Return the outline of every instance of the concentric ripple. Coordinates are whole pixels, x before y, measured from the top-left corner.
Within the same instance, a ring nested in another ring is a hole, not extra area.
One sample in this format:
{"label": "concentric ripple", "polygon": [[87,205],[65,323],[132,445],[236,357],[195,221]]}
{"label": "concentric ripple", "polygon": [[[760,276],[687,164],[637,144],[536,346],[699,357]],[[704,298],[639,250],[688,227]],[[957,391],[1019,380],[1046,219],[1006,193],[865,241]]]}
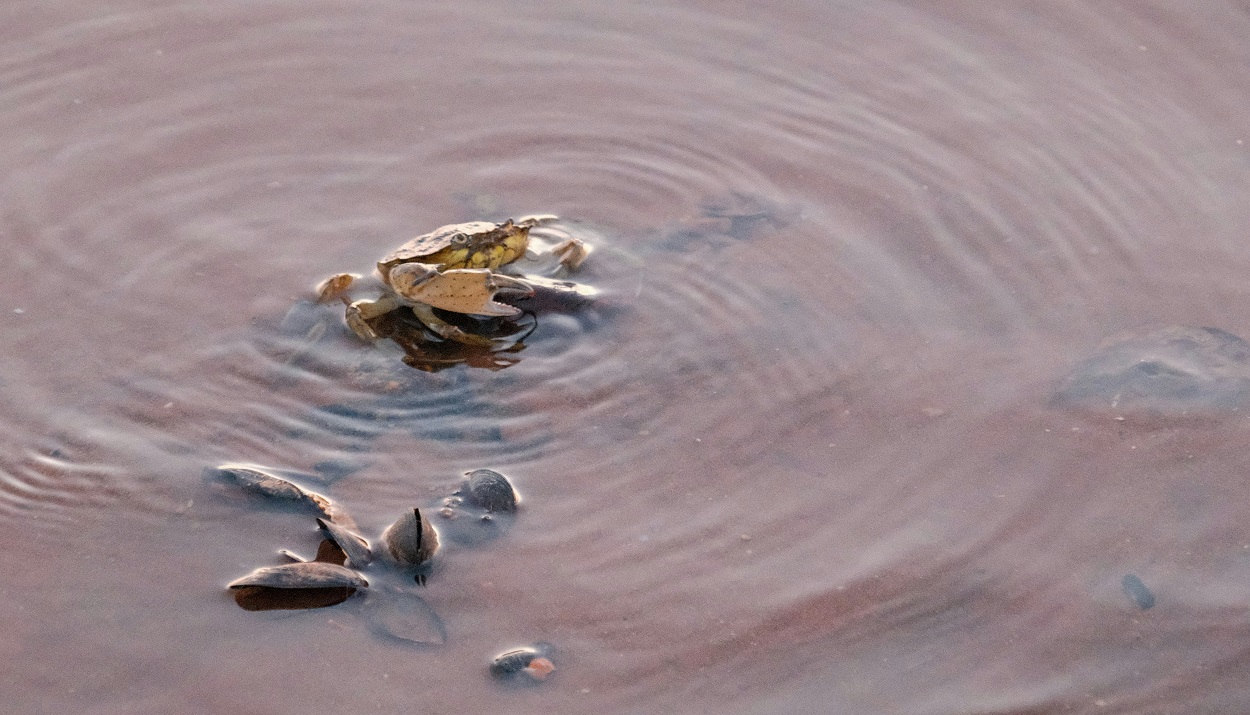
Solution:
{"label": "concentric ripple", "polygon": [[[608,711],[1166,712],[1186,703],[1236,713],[1250,700],[1229,675],[1244,664],[1243,421],[1237,403],[1218,403],[1202,421],[1118,420],[1101,408],[1145,368],[1128,352],[1077,385],[1100,409],[1071,410],[1051,399],[1106,336],[1151,325],[1211,326],[1208,336],[1248,336],[1243,277],[1250,271],[1247,48],[1250,20],[1235,2],[1179,13],[1160,4],[990,7],[982,3],[515,4],[259,2],[14,6],[0,23],[0,66],[1,266],[0,528],[29,536],[39,559],[8,552],[30,575],[2,620],[15,629],[14,709],[253,709],[259,701],[295,712],[350,700],[382,710],[497,710],[536,696],[550,712]],[[217,488],[203,469],[240,461],[296,474],[349,509],[366,529],[446,495],[466,470],[488,466],[510,475],[524,498],[514,528],[487,548],[451,547],[424,597],[449,627],[446,647],[399,657],[335,614],[265,620],[231,607],[217,587],[281,549],[315,547],[312,524]],[[596,247],[575,278],[600,291],[591,306],[536,314],[534,331],[487,370],[464,364],[429,373],[408,368],[394,343],[365,344],[344,326],[342,305],[313,303],[311,287],[333,272],[367,273],[384,252],[443,223],[558,213],[558,228]],[[567,655],[551,682],[525,693],[493,692],[480,679],[486,654],[543,638]],[[1148,608],[1122,591],[1130,574],[1156,597]],[[1215,373],[1199,362],[1173,392]],[[41,668],[59,662],[76,682]]]}

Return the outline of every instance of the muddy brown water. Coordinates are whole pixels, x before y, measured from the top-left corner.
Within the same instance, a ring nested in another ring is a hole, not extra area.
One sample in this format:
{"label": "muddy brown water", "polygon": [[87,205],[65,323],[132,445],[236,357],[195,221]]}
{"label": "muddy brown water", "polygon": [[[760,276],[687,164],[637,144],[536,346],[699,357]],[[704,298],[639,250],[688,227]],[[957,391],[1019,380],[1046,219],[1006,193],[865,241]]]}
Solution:
{"label": "muddy brown water", "polygon": [[[0,235],[3,239],[0,363],[0,687],[6,712],[537,712],[1182,713],[1250,711],[1250,428],[1240,399],[1187,404],[1192,395],[1244,384],[1241,363],[1200,355],[1141,360],[1204,386],[1167,393],[1176,409],[1055,399],[1073,370],[1109,343],[1193,325],[1250,336],[1250,8],[1243,2],[610,3],[378,2],[72,3],[55,0],[0,9]],[[361,346],[335,322],[309,336],[322,314],[302,301],[324,275],[362,269],[399,242],[448,221],[556,212],[599,246],[581,276],[606,294],[588,311],[546,317],[507,369],[400,370],[398,348]],[[423,593],[448,630],[445,646],[416,649],[376,638],[351,604],[304,612],[249,613],[235,606],[223,585],[291,548],[310,554],[317,540],[311,519],[242,501],[203,478],[203,468],[231,460],[305,472],[371,531],[455,486],[463,471],[486,466],[512,475],[525,499],[514,526],[491,544],[450,550]],[[558,671],[538,688],[505,689],[485,673],[492,654],[541,640],[554,644]]]}

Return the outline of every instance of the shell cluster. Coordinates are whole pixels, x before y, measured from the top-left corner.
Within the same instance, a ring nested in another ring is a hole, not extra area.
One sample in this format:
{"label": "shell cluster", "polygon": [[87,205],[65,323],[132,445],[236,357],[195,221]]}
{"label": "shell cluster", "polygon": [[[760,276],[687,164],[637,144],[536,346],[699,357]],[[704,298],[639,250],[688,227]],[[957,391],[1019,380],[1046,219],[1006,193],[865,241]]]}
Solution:
{"label": "shell cluster", "polygon": [[[316,555],[310,560],[289,551],[280,552],[289,563],[262,567],[227,584],[237,603],[246,610],[302,609],[328,606],[343,602],[357,592],[370,590],[369,575],[392,578],[397,574],[408,576],[411,582],[424,585],[440,547],[439,532],[418,506],[407,510],[371,543],[361,532],[353,519],[335,502],[288,479],[251,465],[227,464],[212,470],[221,481],[234,485],[250,495],[313,514],[322,539]],[[503,474],[482,468],[469,473],[462,487],[438,509],[439,516],[450,521],[462,515],[475,522],[495,528],[494,514],[513,515],[518,507],[515,489]]]}

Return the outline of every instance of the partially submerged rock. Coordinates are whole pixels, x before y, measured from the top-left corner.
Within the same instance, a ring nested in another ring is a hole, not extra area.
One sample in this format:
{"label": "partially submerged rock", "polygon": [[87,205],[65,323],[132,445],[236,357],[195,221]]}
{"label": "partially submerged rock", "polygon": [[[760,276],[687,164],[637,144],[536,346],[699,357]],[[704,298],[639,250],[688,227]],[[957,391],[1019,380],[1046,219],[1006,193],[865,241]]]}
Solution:
{"label": "partially submerged rock", "polygon": [[1051,402],[1058,406],[1083,409],[1178,415],[1236,410],[1250,403],[1250,343],[1224,330],[1208,327],[1171,326],[1139,335],[1130,335],[1114,340],[1080,363],[1063,379]]}
{"label": "partially submerged rock", "polygon": [[1141,610],[1147,610],[1153,607],[1156,601],[1155,595],[1145,584],[1140,577],[1134,574],[1126,574],[1121,581],[1122,590],[1132,603]]}

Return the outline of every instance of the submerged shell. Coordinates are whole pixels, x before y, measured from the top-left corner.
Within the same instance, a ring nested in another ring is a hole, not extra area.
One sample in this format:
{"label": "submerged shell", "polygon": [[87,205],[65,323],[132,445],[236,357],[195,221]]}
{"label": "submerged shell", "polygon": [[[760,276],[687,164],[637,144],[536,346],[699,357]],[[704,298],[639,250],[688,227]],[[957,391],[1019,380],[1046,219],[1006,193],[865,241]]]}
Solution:
{"label": "submerged shell", "polygon": [[414,508],[386,529],[381,538],[387,554],[398,563],[408,565],[419,565],[429,560],[438,548],[438,535],[428,520],[424,518],[418,508]]}
{"label": "submerged shell", "polygon": [[466,501],[489,512],[499,512],[508,513],[516,511],[518,502],[516,492],[509,480],[501,473],[488,469],[480,469],[467,473]]}
{"label": "submerged shell", "polygon": [[346,567],[333,564],[313,561],[292,563],[260,568],[247,575],[229,583],[227,588],[236,589],[252,586],[280,589],[363,588],[368,586],[367,580],[356,572]]}
{"label": "submerged shell", "polygon": [[228,584],[236,602],[240,607],[250,611],[307,609],[331,606],[347,600],[358,590],[367,587],[367,581],[354,571],[331,563],[311,562],[298,562],[262,568]]}

